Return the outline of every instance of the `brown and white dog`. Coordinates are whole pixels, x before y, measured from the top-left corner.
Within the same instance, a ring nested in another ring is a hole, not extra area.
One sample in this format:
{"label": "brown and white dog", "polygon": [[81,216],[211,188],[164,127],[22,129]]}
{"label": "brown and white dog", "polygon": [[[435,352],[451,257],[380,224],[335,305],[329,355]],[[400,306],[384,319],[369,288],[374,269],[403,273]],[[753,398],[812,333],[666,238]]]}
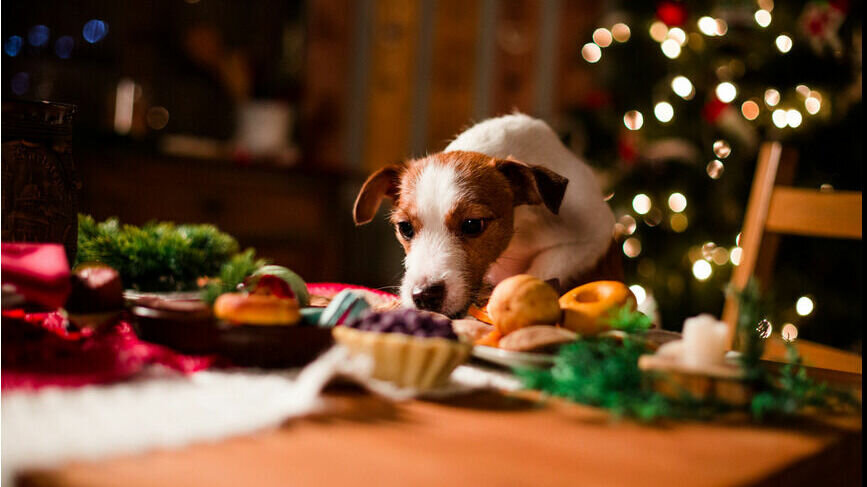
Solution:
{"label": "brown and white dog", "polygon": [[392,198],[394,210],[391,215],[398,239],[406,251],[405,270],[400,293],[403,305],[440,312],[451,317],[463,316],[470,305],[484,297],[494,284],[512,275],[526,273],[554,282],[563,291],[583,282],[600,278],[622,279],[619,257],[613,245],[614,218],[589,167],[570,152],[546,123],[522,114],[514,114],[481,122],[459,135],[443,152],[380,169],[366,180],[355,202],[354,217],[357,226],[369,222],[375,215],[383,198]]}

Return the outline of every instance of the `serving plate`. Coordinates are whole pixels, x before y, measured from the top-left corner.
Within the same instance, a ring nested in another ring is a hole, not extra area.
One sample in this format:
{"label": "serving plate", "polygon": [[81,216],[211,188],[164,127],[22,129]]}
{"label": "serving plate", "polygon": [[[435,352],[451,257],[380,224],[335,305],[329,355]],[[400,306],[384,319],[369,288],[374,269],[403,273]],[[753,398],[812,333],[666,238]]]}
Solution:
{"label": "serving plate", "polygon": [[333,283],[312,283],[307,285],[312,299],[318,299],[313,308],[306,308],[301,312],[305,320],[298,324],[287,326],[234,324],[216,319],[207,305],[199,299],[198,293],[139,293],[127,292],[125,296],[130,304],[134,328],[140,339],[163,345],[183,353],[202,355],[217,355],[230,361],[233,365],[269,368],[279,368],[301,366],[313,361],[319,354],[333,344],[331,328],[316,326],[315,313],[304,313],[327,304],[337,293],[347,288],[364,291],[367,298],[383,309],[397,304],[397,297],[384,292],[356,286]]}
{"label": "serving plate", "polygon": [[[494,347],[477,345],[473,347],[472,356],[478,359],[506,367],[526,367],[543,368],[553,366],[555,359],[555,355],[550,353],[520,352],[506,350]],[[679,333],[656,329],[652,329],[644,332],[644,337],[651,351],[656,349],[663,344],[681,338]],[[621,340],[625,333],[621,331],[611,331],[604,334]]]}
{"label": "serving plate", "polygon": [[551,354],[512,351],[486,346],[477,345],[473,347],[472,356],[485,361],[506,367],[522,367],[543,368],[553,366],[555,356]]}

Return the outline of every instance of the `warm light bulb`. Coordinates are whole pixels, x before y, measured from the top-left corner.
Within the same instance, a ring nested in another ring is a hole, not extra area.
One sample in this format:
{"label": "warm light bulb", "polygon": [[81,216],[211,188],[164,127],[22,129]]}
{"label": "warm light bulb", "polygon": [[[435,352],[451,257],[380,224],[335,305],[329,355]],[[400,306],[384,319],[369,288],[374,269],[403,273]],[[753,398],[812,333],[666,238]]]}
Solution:
{"label": "warm light bulb", "polygon": [[690,80],[684,76],[676,76],[671,83],[672,90],[680,97],[686,99],[691,99],[694,94],[694,88]]}
{"label": "warm light bulb", "polygon": [[664,55],[670,59],[674,59],[680,56],[681,50],[681,45],[675,40],[670,38],[663,41],[661,45],[661,49]]}
{"label": "warm light bulb", "polygon": [[741,111],[744,117],[748,120],[755,120],[758,116],[760,112],[760,108],[758,104],[752,100],[748,100],[741,105]]}
{"label": "warm light bulb", "polygon": [[667,38],[677,41],[680,46],[682,46],[686,43],[687,37],[686,32],[682,29],[678,27],[674,27],[668,31]]}
{"label": "warm light bulb", "polygon": [[642,193],[635,196],[632,203],[633,208],[638,214],[642,215],[646,214],[650,211],[652,204],[650,199],[647,195]]}
{"label": "warm light bulb", "polygon": [[804,101],[806,111],[811,115],[814,115],[820,111],[821,107],[821,102],[816,98],[810,96]]}
{"label": "warm light bulb", "polygon": [[797,300],[796,305],[796,311],[799,315],[804,316],[811,314],[814,308],[814,303],[810,298],[806,296],[802,296]]}
{"label": "warm light bulb", "polygon": [[775,109],[772,114],[772,120],[775,126],[779,128],[785,128],[788,124],[787,114],[786,110],[780,109]]}
{"label": "warm light bulb", "polygon": [[639,130],[643,125],[643,116],[640,111],[635,110],[631,110],[625,114],[623,118],[624,124],[629,130]]}
{"label": "warm light bulb", "polygon": [[798,110],[794,109],[789,109],[786,113],[786,117],[787,123],[790,127],[795,128],[801,124],[802,120],[802,115]]}
{"label": "warm light bulb", "polygon": [[640,255],[642,249],[640,241],[635,237],[630,237],[624,241],[623,246],[623,252],[627,257],[634,258]]}
{"label": "warm light bulb", "polygon": [[742,252],[743,252],[741,247],[733,247],[729,253],[729,259],[732,264],[736,266],[740,264],[742,257]]}
{"label": "warm light bulb", "polygon": [[687,206],[687,201],[685,196],[682,193],[677,192],[670,194],[668,201],[669,206],[671,210],[678,213],[684,211]]}
{"label": "warm light bulb", "polygon": [[728,103],[732,101],[736,98],[737,92],[736,86],[729,82],[725,82],[718,84],[715,90],[716,95],[719,100],[725,103]]}
{"label": "warm light bulb", "polygon": [[716,20],[708,16],[704,16],[699,19],[697,24],[699,29],[704,35],[709,36],[715,36],[717,33],[717,25]]}
{"label": "warm light bulb", "polygon": [[780,102],[781,96],[779,92],[776,89],[770,88],[765,91],[764,98],[765,103],[770,107],[774,107]]}
{"label": "warm light bulb", "polygon": [[611,30],[614,40],[620,43],[628,41],[631,35],[631,30],[626,24],[622,23],[618,23],[613,26]]}
{"label": "warm light bulb", "polygon": [[700,281],[704,281],[708,279],[711,275],[713,271],[710,263],[705,260],[701,259],[700,260],[696,260],[692,267],[692,272],[696,279]]}
{"label": "warm light bulb", "polygon": [[754,17],[756,22],[760,27],[765,28],[769,26],[772,20],[772,17],[769,11],[762,9],[755,12]]}
{"label": "warm light bulb", "polygon": [[785,323],[781,329],[781,336],[786,342],[791,342],[797,339],[798,333],[798,329],[794,324],[790,323]]}
{"label": "warm light bulb", "polygon": [[668,33],[668,28],[663,22],[659,21],[655,21],[650,27],[649,31],[651,38],[657,42],[662,42],[665,40]]}
{"label": "warm light bulb", "polygon": [[592,37],[593,41],[599,46],[603,48],[607,47],[612,44],[613,38],[612,33],[608,29],[602,28],[598,28],[593,32]]}
{"label": "warm light bulb", "polygon": [[673,108],[671,104],[667,102],[660,102],[655,105],[654,109],[654,113],[657,119],[661,122],[666,123],[672,120],[674,113]]}
{"label": "warm light bulb", "polygon": [[582,56],[587,62],[592,63],[596,63],[601,59],[602,55],[601,48],[597,44],[593,43],[586,43],[582,48],[581,52]]}
{"label": "warm light bulb", "polygon": [[790,51],[793,45],[792,39],[788,35],[781,34],[776,38],[775,43],[779,51],[784,54]]}

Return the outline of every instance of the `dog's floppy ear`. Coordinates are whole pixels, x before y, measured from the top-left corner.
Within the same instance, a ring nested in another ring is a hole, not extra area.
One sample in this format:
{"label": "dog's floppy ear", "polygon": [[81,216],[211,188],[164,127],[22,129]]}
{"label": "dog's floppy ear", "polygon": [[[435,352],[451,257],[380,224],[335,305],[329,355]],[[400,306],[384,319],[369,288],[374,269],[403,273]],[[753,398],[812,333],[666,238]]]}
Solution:
{"label": "dog's floppy ear", "polygon": [[530,165],[511,160],[496,160],[492,163],[508,180],[514,194],[514,205],[529,204],[529,205],[544,204],[553,214],[558,214],[565,192],[568,183],[568,179],[542,166]]}
{"label": "dog's floppy ear", "polygon": [[389,165],[378,170],[368,177],[361,189],[356,199],[353,212],[354,220],[356,225],[362,225],[371,221],[375,215],[381,204],[383,198],[387,197],[393,199],[397,196],[400,175],[403,167],[399,165]]}

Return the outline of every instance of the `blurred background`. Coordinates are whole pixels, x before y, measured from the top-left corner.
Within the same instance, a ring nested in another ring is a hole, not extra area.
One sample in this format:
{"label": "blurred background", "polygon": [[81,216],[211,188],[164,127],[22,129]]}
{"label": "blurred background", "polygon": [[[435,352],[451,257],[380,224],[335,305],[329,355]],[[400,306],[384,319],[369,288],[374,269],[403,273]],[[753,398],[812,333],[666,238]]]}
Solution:
{"label": "blurred background", "polygon": [[[782,140],[788,150],[782,177],[801,187],[862,190],[861,3],[852,1],[775,2],[771,0],[668,1],[648,2],[577,0],[283,0],[11,1],[2,2],[2,97],[8,100],[48,100],[76,104],[72,151],[81,186],[79,210],[101,220],[111,216],[136,225],[151,220],[214,223],[260,255],[294,269],[309,281],[341,281],[383,287],[399,283],[402,253],[384,219],[355,229],[349,212],[363,177],[380,166],[442,149],[462,128],[487,117],[519,110],[547,120],[568,146],[593,166],[618,219],[617,229],[629,285],[656,302],[665,328],[679,330],[684,318],[704,311],[719,315],[732,268],[739,263],[738,235],[761,140]],[[776,256],[761,269],[773,323],[806,338],[860,352],[862,335],[862,243],[769,236]]]}

